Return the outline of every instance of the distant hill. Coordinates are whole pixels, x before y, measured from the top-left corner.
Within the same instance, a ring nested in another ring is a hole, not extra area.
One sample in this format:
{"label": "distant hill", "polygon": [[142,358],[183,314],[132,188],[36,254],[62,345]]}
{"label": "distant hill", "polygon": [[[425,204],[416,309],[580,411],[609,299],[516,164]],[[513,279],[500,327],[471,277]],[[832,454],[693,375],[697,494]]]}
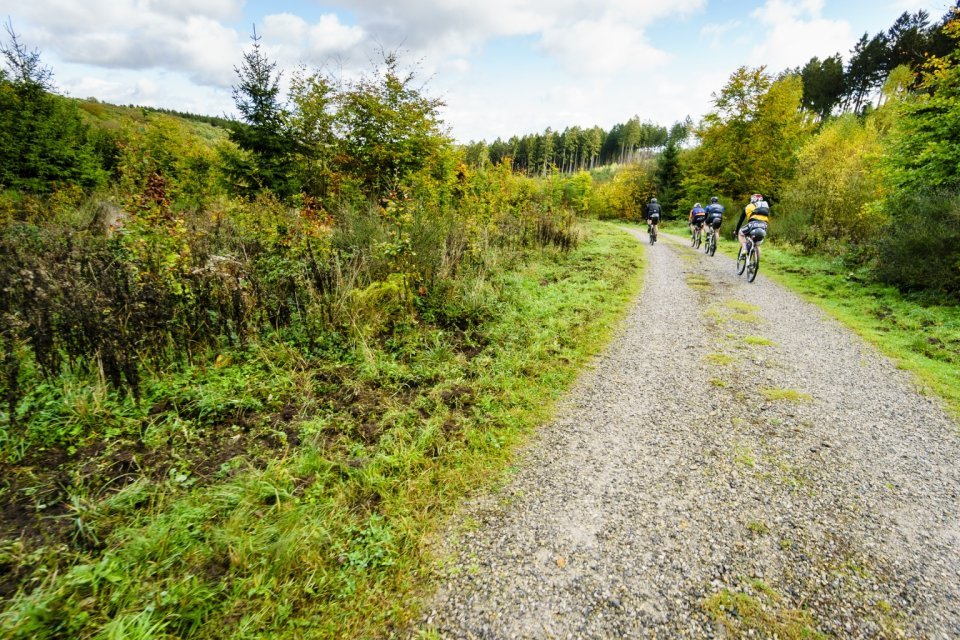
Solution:
{"label": "distant hill", "polygon": [[105,129],[113,129],[125,121],[130,122],[149,123],[152,118],[161,115],[175,118],[182,121],[189,131],[198,137],[211,143],[219,142],[227,137],[230,120],[222,117],[196,114],[168,109],[130,105],[124,106],[111,104],[88,98],[76,100],[88,124]]}

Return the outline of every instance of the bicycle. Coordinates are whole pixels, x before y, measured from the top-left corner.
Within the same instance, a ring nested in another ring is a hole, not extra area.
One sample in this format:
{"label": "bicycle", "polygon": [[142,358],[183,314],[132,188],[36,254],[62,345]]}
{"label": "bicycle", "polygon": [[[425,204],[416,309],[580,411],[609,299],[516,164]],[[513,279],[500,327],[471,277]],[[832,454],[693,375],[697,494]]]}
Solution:
{"label": "bicycle", "polygon": [[714,256],[716,251],[717,243],[717,237],[718,233],[711,225],[707,227],[706,238],[704,244],[704,251],[706,255]]}
{"label": "bicycle", "polygon": [[761,233],[757,239],[755,236],[745,236],[745,243],[740,249],[737,259],[737,274],[742,275],[746,270],[747,280],[750,283],[754,282],[760,265],[760,251],[759,246],[763,241],[765,234]]}
{"label": "bicycle", "polygon": [[648,223],[649,244],[652,246],[656,243],[657,239],[657,229],[656,225]]}
{"label": "bicycle", "polygon": [[702,225],[696,225],[694,231],[691,246],[695,249],[699,249],[702,239]]}

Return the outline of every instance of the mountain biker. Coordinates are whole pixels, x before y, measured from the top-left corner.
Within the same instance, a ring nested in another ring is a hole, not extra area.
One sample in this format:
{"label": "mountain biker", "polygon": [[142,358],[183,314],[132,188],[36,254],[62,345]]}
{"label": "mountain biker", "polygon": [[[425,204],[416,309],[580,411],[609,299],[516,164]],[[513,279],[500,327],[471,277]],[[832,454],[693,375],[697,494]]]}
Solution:
{"label": "mountain biker", "polygon": [[712,227],[715,233],[718,233],[722,223],[722,219],[726,209],[720,204],[718,197],[712,197],[710,203],[706,208],[706,222],[708,227]]}
{"label": "mountain biker", "polygon": [[[750,203],[745,207],[737,223],[734,233],[738,239],[741,247],[745,247],[745,237],[750,234],[750,236],[759,235],[761,239],[766,236],[768,228],[768,220],[770,213],[770,207],[761,194],[753,194],[750,199]],[[741,225],[745,222],[746,223],[741,230]]]}
{"label": "mountain biker", "polygon": [[690,228],[692,237],[696,236],[696,229],[701,228],[706,219],[706,211],[698,201],[691,210],[689,216]]}
{"label": "mountain biker", "polygon": [[652,229],[655,235],[661,216],[662,209],[655,196],[650,201],[646,208],[646,220],[648,224],[648,232]]}

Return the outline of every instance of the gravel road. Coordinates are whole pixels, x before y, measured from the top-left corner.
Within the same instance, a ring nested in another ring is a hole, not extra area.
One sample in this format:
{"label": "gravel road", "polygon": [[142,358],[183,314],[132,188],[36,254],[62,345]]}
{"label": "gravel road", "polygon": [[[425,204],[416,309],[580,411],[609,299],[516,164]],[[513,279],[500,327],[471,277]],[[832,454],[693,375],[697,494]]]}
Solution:
{"label": "gravel road", "polygon": [[615,339],[562,401],[555,421],[540,430],[503,486],[466,504],[441,543],[437,594],[425,610],[422,626],[445,638],[909,637],[960,638],[960,430],[937,402],[917,392],[914,380],[845,328],[762,275],[751,285],[736,276],[732,259],[695,252],[684,239],[661,236],[661,242],[649,249],[645,289]]}

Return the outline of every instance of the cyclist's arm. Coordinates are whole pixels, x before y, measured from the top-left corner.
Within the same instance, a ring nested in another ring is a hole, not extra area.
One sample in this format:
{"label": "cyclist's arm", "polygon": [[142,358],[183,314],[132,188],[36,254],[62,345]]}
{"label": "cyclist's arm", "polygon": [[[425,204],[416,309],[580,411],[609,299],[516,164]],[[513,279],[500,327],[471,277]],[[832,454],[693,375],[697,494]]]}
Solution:
{"label": "cyclist's arm", "polygon": [[735,228],[734,235],[738,234],[739,230],[741,227],[746,217],[746,209],[745,207],[743,211],[742,211]]}

